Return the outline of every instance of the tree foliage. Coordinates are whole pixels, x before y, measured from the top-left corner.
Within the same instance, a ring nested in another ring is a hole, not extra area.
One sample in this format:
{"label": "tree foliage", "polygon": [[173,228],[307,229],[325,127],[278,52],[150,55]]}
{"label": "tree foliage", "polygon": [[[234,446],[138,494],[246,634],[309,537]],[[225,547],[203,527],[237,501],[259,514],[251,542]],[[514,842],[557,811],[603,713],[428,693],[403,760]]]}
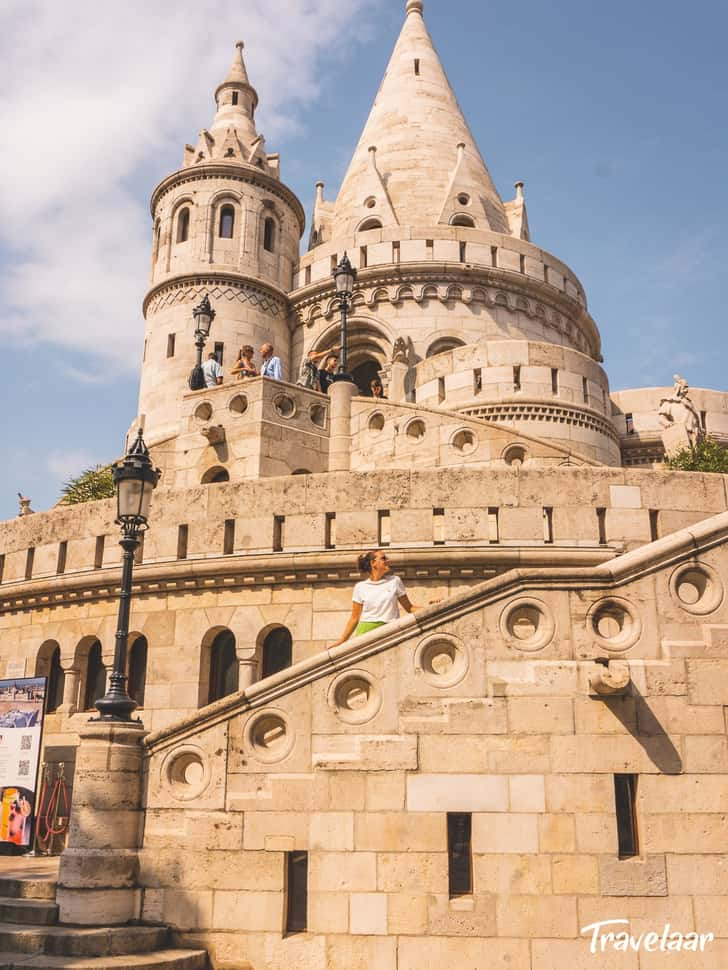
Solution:
{"label": "tree foliage", "polygon": [[665,464],[670,470],[711,472],[728,474],[728,451],[720,445],[716,439],[708,436],[699,440],[694,448],[685,448],[666,457]]}
{"label": "tree foliage", "polygon": [[111,465],[103,466],[99,465],[88,469],[77,477],[73,478],[63,486],[60,504],[73,505],[91,501],[112,498],[115,493]]}

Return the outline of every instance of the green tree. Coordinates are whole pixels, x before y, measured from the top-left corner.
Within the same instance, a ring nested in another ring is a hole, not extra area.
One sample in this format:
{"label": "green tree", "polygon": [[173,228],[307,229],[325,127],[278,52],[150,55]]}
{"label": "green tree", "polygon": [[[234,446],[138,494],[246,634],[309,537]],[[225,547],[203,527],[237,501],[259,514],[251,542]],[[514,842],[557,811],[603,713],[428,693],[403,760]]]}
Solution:
{"label": "green tree", "polygon": [[104,466],[98,465],[85,471],[77,477],[72,479],[63,486],[60,504],[70,505],[110,498],[115,495],[111,465]]}
{"label": "green tree", "polygon": [[665,464],[670,470],[711,472],[728,474],[728,450],[721,446],[715,438],[707,436],[698,441],[694,448],[685,448],[665,458]]}

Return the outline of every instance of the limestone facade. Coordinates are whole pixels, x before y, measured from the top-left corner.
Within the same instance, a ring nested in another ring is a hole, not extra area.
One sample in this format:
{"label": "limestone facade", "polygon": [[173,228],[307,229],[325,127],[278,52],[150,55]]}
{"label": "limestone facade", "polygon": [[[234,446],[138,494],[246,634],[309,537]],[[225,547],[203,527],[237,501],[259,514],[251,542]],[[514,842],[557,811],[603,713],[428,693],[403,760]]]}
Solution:
{"label": "limestone facade", "polygon": [[[511,202],[501,201],[424,26],[422,0],[407,0],[403,31],[337,200],[328,202],[320,185],[305,255],[298,257],[305,217],[255,126],[257,100],[238,45],[230,73],[216,91],[216,119],[152,196],[153,248],[138,416],[162,476],[135,571],[128,673],[143,726],[118,732],[88,723],[113,658],[121,555],[113,501],[57,508],[0,524],[0,676],[47,675],[51,684],[44,758],[77,763],[74,816],[59,888],[60,918],[73,923],[141,921],[170,925],[180,945],[208,950],[214,970],[386,970],[590,967],[722,967],[728,964],[725,839],[728,693],[728,476],[666,472],[660,415],[669,387],[611,393],[585,291],[571,269],[532,243],[522,184]],[[359,382],[379,371],[389,396],[376,400],[341,382],[326,395],[295,384],[303,354],[338,343],[339,311],[330,271],[346,250],[359,270],[351,320],[350,368]],[[334,649],[350,611],[357,553],[385,547],[419,611]],[[590,952],[585,925],[628,918],[631,932],[715,933],[704,954]],[[207,293],[217,312],[207,350],[223,345],[223,385],[191,393],[185,381],[194,361],[192,308]],[[271,341],[284,364],[284,381],[228,376],[240,344]],[[690,390],[703,429],[728,441],[728,393]]]}

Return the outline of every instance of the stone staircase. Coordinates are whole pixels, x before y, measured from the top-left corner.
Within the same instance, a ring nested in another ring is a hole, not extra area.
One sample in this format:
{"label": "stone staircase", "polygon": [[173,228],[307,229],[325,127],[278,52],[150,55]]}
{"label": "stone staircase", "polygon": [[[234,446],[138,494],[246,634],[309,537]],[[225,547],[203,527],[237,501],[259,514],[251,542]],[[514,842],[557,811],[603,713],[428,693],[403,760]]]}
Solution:
{"label": "stone staircase", "polygon": [[209,966],[206,951],[169,948],[169,929],[163,926],[79,927],[58,925],[58,907],[55,902],[57,882],[48,879],[0,877],[0,970],[119,970],[206,970]]}

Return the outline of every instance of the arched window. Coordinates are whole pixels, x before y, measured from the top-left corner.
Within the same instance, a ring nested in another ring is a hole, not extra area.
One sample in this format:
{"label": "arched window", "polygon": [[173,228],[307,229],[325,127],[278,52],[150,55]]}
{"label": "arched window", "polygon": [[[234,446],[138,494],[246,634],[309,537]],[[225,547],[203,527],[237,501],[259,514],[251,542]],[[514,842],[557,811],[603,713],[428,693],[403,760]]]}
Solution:
{"label": "arched window", "polygon": [[449,351],[464,345],[463,341],[453,337],[443,337],[437,339],[431,344],[426,353],[426,359]]}
{"label": "arched window", "polygon": [[217,700],[236,692],[238,688],[238,662],[235,647],[235,638],[230,630],[222,630],[215,638],[210,649],[210,674],[208,703],[212,703]]}
{"label": "arched window", "polygon": [[277,627],[268,633],[263,643],[262,654],[262,678],[268,677],[291,666],[292,662],[292,638],[289,630],[284,627]]}
{"label": "arched window", "polygon": [[205,472],[201,480],[201,484],[212,484],[229,482],[230,478],[229,473],[226,469],[219,466],[215,466]]}
{"label": "arched window", "polygon": [[190,210],[188,207],[184,207],[179,213],[177,219],[177,229],[176,242],[179,244],[187,241],[189,237],[190,217]]}
{"label": "arched window", "polygon": [[140,635],[132,644],[129,656],[128,691],[130,697],[135,700],[140,708],[144,708],[147,664],[148,643],[146,637]]}
{"label": "arched window", "polygon": [[103,663],[100,643],[97,639],[91,646],[88,653],[86,671],[84,705],[86,711],[93,709],[96,701],[105,695],[106,687],[106,669]]}
{"label": "arched window", "polygon": [[220,211],[219,228],[219,237],[232,239],[234,232],[235,212],[232,205],[224,205]]}
{"label": "arched window", "polygon": [[382,228],[382,223],[380,219],[376,218],[371,218],[365,220],[359,227],[357,231],[360,232]]}
{"label": "arched window", "polygon": [[154,234],[153,262],[156,263],[159,255],[160,246],[161,238],[161,223],[158,222]]}
{"label": "arched window", "polygon": [[61,666],[60,649],[58,645],[53,652],[48,673],[48,677],[46,695],[46,709],[47,713],[55,712],[62,703],[65,683],[65,674]]}
{"label": "arched window", "polygon": [[458,214],[453,217],[450,224],[453,226],[460,227],[475,228],[475,220],[470,216],[462,214]]}
{"label": "arched window", "polygon": [[264,249],[269,252],[275,252],[275,241],[276,225],[274,219],[269,217],[264,220]]}

